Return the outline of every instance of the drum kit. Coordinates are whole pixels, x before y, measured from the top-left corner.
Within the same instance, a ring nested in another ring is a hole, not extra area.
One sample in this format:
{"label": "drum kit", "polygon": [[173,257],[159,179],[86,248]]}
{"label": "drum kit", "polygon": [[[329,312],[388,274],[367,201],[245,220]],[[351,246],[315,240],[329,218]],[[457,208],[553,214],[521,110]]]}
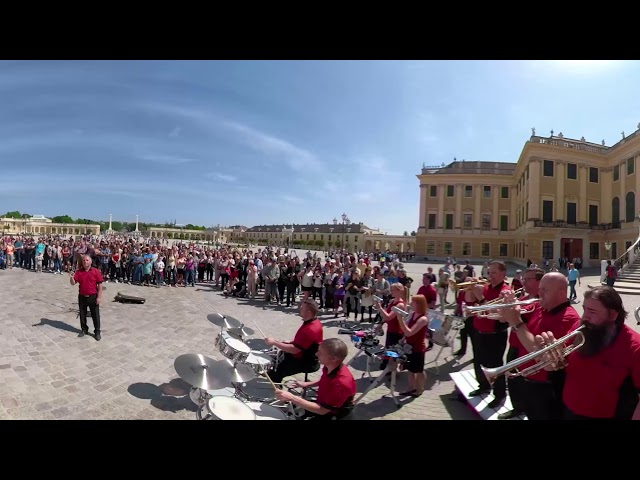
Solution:
{"label": "drum kit", "polygon": [[187,354],[179,356],[174,362],[174,367],[178,375],[193,387],[188,395],[198,407],[196,414],[197,420],[285,420],[297,417],[297,413],[291,404],[279,404],[275,397],[276,386],[265,373],[276,365],[280,358],[278,350],[266,344],[263,338],[245,338],[255,332],[237,319],[216,313],[208,316],[209,321],[222,328],[216,339],[214,344],[225,359],[217,361],[200,354]]}

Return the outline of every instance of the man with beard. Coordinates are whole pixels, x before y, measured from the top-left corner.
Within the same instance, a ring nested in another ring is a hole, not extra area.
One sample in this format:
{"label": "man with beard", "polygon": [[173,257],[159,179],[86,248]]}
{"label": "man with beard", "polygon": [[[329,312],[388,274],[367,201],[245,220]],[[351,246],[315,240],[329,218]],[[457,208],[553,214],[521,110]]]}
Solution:
{"label": "man with beard", "polygon": [[[565,336],[580,320],[580,316],[571,305],[567,295],[567,279],[563,274],[556,272],[540,275],[541,270],[535,269],[525,272],[525,283],[528,295],[533,292],[537,276],[541,278],[537,291],[539,308],[532,310],[531,306],[501,310],[502,322],[508,323],[517,336],[517,344],[512,343],[512,348],[517,349],[517,359],[537,349],[536,336],[549,331],[558,338]],[[510,386],[515,382],[517,403],[530,420],[556,420],[561,418],[561,407],[558,395],[557,380],[546,371],[542,370],[521,380],[516,379],[510,380]],[[504,296],[507,304],[516,300],[512,292]],[[535,364],[535,359],[520,366],[518,370],[523,370]],[[512,354],[510,360],[514,359]],[[527,314],[522,312],[532,312]]]}
{"label": "man with beard", "polygon": [[[610,286],[598,286],[585,293],[583,305],[584,311],[581,321],[576,323],[572,331],[583,325],[582,333],[585,339],[584,345],[566,358],[562,355],[563,345],[550,351],[544,358],[554,361],[547,369],[556,370],[564,368],[565,380],[562,392],[563,413],[562,418],[566,420],[597,419],[640,420],[639,396],[640,388],[640,335],[624,324],[628,314],[625,310],[620,295]],[[539,347],[552,343],[557,339],[553,332],[546,332],[536,337]]]}

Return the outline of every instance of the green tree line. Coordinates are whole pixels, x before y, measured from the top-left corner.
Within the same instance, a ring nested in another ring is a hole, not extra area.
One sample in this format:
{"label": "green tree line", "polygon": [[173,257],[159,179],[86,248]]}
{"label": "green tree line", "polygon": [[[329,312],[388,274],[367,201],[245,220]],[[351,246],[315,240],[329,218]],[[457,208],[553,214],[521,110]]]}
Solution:
{"label": "green tree line", "polygon": [[[67,215],[49,217],[53,223],[72,224],[89,224],[100,225],[101,231],[106,231],[109,227],[109,221],[97,221],[92,219],[78,218],[74,219]],[[112,223],[112,229],[119,232],[122,231],[130,232],[135,231],[136,226],[135,222],[123,222],[114,220]],[[145,230],[151,227],[162,228],[177,228],[176,223],[168,221],[164,223],[139,223],[139,230]],[[27,219],[33,216],[27,213],[22,213],[18,211],[12,211],[2,215],[3,218],[22,219]],[[186,224],[183,229],[190,230],[206,230],[208,227],[190,224]]]}

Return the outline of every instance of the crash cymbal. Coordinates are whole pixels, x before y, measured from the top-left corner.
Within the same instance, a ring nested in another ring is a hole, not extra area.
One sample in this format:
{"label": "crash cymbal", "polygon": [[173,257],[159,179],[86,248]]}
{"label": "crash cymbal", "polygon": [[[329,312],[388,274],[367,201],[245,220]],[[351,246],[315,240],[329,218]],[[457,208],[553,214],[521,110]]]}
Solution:
{"label": "crash cymbal", "polygon": [[243,324],[237,318],[231,317],[218,313],[214,313],[207,316],[207,319],[214,324],[218,326],[226,329],[235,328],[240,328]]}
{"label": "crash cymbal", "polygon": [[250,380],[254,379],[256,375],[255,371],[248,365],[240,363],[234,365],[234,364],[230,359],[226,359],[222,361],[227,367],[228,374],[229,374],[233,383],[245,383]]}
{"label": "crash cymbal", "polygon": [[227,329],[227,333],[239,339],[241,339],[248,336],[252,335],[256,332],[254,330],[248,327],[243,327],[241,328],[231,328]]}
{"label": "crash cymbal", "polygon": [[230,386],[234,378],[232,375],[233,369],[224,362],[217,362],[201,354],[185,354],[176,358],[174,362],[174,367],[179,376],[186,382],[194,387],[209,390],[224,388]]}

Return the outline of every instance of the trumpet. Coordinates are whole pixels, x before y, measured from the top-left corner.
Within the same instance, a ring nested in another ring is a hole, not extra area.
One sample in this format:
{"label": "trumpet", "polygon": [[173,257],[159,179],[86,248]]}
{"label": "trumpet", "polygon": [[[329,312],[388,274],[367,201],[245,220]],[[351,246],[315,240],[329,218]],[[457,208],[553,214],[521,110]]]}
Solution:
{"label": "trumpet", "polygon": [[467,306],[465,310],[472,312],[481,312],[491,310],[511,308],[516,307],[514,306],[529,305],[539,301],[538,297],[525,300],[512,302],[513,303],[490,303],[482,305],[474,306]]}
{"label": "trumpet", "polygon": [[[582,332],[584,324],[572,332],[539,350],[530,353],[522,357],[516,359],[500,367],[492,368],[481,367],[481,369],[490,384],[493,384],[497,377],[504,374],[509,378],[521,376],[526,377],[530,376],[544,369],[548,366],[553,363],[553,360],[544,360],[520,371],[516,369],[522,365],[533,360],[537,360],[544,356],[548,351],[558,348],[570,339],[574,339],[574,343],[563,349],[562,354],[563,358],[567,357],[574,351],[582,347],[585,342],[585,337]],[[579,344],[574,344],[577,338]]]}
{"label": "trumpet", "polygon": [[460,283],[456,283],[456,288],[460,289],[461,288],[465,288],[472,287],[479,284],[483,285],[489,283],[489,281],[485,279],[476,279],[478,280],[473,280],[465,282]]}
{"label": "trumpet", "polygon": [[402,317],[406,317],[410,315],[410,313],[399,308],[395,306],[391,308],[396,314]]}

